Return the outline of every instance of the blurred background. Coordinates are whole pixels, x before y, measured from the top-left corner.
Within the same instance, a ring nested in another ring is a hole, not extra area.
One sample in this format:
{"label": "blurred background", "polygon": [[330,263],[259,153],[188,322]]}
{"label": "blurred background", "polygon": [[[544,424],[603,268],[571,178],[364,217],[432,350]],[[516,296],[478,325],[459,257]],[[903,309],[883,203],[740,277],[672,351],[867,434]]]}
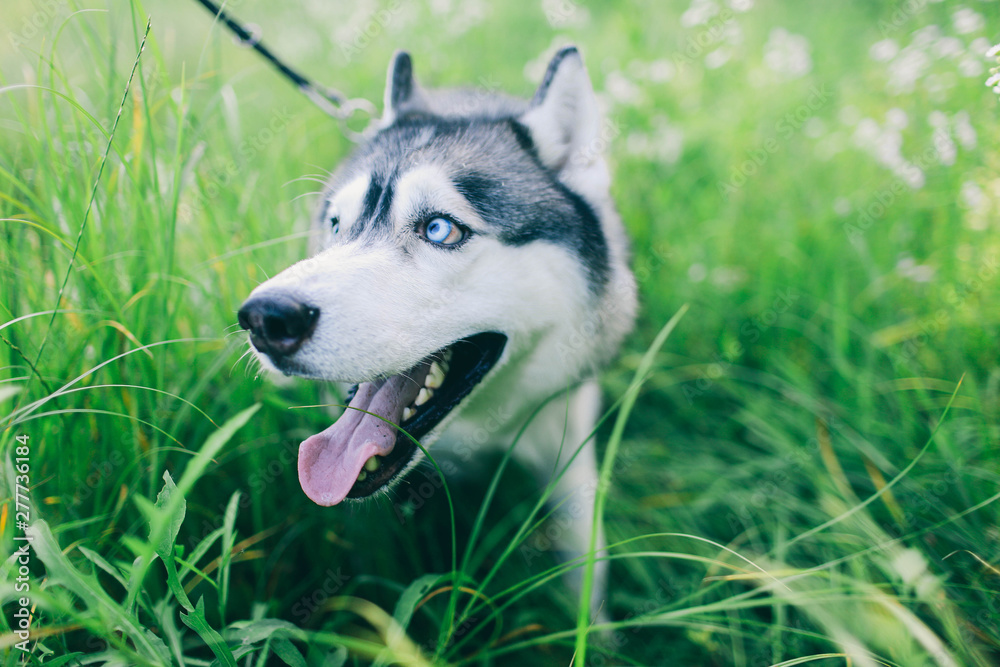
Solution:
{"label": "blurred background", "polygon": [[[699,665],[993,665],[1000,659],[1000,467],[998,92],[986,84],[1000,37],[1000,4],[994,1],[796,2],[771,0],[464,2],[445,0],[273,3],[243,0],[225,5],[285,60],[314,80],[380,105],[386,67],[393,50],[409,49],[421,83],[532,94],[553,51],[569,42],[580,46],[603,107],[614,194],[631,237],[643,310],[621,357],[601,377],[608,406],[624,393],[655,334],[684,303],[690,308],[655,359],[618,453],[605,523],[612,552],[608,631],[593,634],[586,664]],[[322,180],[354,146],[341,129],[193,1],[6,0],[0,12],[0,335],[0,407],[4,456],[11,457],[17,434],[31,435],[34,516],[48,522],[59,548],[34,565],[38,660],[78,652],[108,664],[227,664],[209,632],[178,621],[180,598],[160,563],[132,584],[133,560],[152,520],[141,499],[156,500],[166,471],[179,480],[219,425],[258,402],[261,406],[184,492],[187,512],[176,536],[180,587],[206,603],[205,621],[246,664],[367,664],[391,638],[389,621],[343,595],[391,615],[413,646],[394,644],[385,665],[410,650],[410,664],[571,664],[578,604],[561,578],[537,579],[559,562],[548,550],[555,525],[530,518],[539,492],[523,470],[506,470],[465,573],[459,608],[477,607],[447,632],[449,587],[430,574],[451,571],[451,510],[437,478],[420,472],[388,498],[362,506],[319,508],[300,493],[294,463],[298,442],[330,423],[316,385],[255,376],[234,312],[252,288],[306,253],[308,221]],[[451,481],[460,555],[464,552],[487,481]],[[5,461],[2,549],[13,551],[13,471]],[[105,153],[148,17],[152,27],[105,160]],[[74,571],[108,601],[87,601]],[[527,537],[508,557],[501,556],[522,524]],[[16,660],[9,630],[0,642]],[[603,453],[611,419],[597,440]],[[4,605],[17,596],[3,583]]]}

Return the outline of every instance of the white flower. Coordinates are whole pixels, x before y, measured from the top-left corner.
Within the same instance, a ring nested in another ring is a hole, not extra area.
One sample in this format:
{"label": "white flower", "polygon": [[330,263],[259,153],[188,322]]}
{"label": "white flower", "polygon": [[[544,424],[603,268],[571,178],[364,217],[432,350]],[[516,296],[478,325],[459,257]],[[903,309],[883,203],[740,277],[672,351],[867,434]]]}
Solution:
{"label": "white flower", "polygon": [[734,10],[738,12],[745,12],[753,8],[754,4],[754,0],[729,0],[729,6]]}
{"label": "white flower", "polygon": [[605,89],[615,102],[628,105],[634,105],[640,102],[643,96],[642,89],[629,79],[620,71],[614,71],[607,75],[605,79]]}
{"label": "white flower", "polygon": [[934,266],[926,265],[917,265],[913,258],[906,256],[899,260],[896,266],[896,270],[898,274],[915,282],[929,282],[933,279],[935,272]]}
{"label": "white flower", "polygon": [[854,105],[848,105],[841,108],[838,113],[838,118],[842,124],[850,126],[851,125],[855,125],[861,118],[859,110]]}
{"label": "white flower", "polygon": [[964,204],[969,208],[975,209],[981,205],[985,199],[982,189],[978,184],[972,181],[967,181],[963,183],[961,190],[961,197]]}
{"label": "white flower", "polygon": [[897,58],[889,65],[888,72],[890,91],[896,93],[912,92],[916,83],[923,75],[931,64],[930,59],[922,49],[909,46],[902,50]]}
{"label": "white flower", "polygon": [[672,126],[664,116],[658,116],[653,119],[655,130],[651,133],[630,132],[625,142],[625,150],[631,154],[669,165],[675,164],[681,157],[683,150],[683,131],[676,127]]}
{"label": "white flower", "polygon": [[958,38],[952,37],[943,37],[936,42],[934,46],[935,53],[939,58],[948,57],[954,58],[964,53],[963,43]]}
{"label": "white flower", "polygon": [[912,164],[908,163],[901,171],[896,172],[912,189],[920,189],[926,184],[926,178],[924,173],[920,168]]}
{"label": "white flower", "polygon": [[886,120],[888,125],[898,130],[905,129],[908,125],[908,116],[901,108],[892,108],[886,112]]}
{"label": "white flower", "polygon": [[803,133],[807,136],[815,139],[823,135],[826,131],[826,125],[823,120],[814,116],[807,120],[803,127]]}
{"label": "white flower", "polygon": [[719,12],[719,8],[714,0],[693,0],[692,5],[681,15],[681,26],[688,28],[705,24]]}
{"label": "white flower", "polygon": [[921,48],[928,48],[942,36],[941,29],[936,25],[932,24],[916,30],[913,34],[912,45]]}
{"label": "white flower", "polygon": [[962,34],[966,34],[982,30],[985,24],[983,17],[975,11],[963,7],[955,12],[952,18],[954,27],[957,33]]}
{"label": "white flower", "polygon": [[958,69],[961,74],[966,77],[977,77],[981,75],[984,69],[984,66],[979,59],[970,56],[966,56],[960,61]]}
{"label": "white flower", "polygon": [[996,44],[990,48],[984,55],[988,58],[992,58],[1000,56],[1000,44]]}
{"label": "white flower", "polygon": [[709,69],[716,69],[728,62],[731,56],[731,50],[727,47],[723,46],[707,54],[705,58],[705,66]]}
{"label": "white flower", "polygon": [[946,129],[943,128],[936,130],[933,136],[933,142],[937,152],[938,161],[943,165],[950,166],[954,164],[957,156],[957,148],[949,133]]}
{"label": "white flower", "polygon": [[862,148],[870,147],[881,135],[881,131],[877,122],[870,118],[864,118],[858,122],[853,138],[856,145]]}
{"label": "white flower", "polygon": [[716,285],[726,290],[746,281],[746,273],[742,268],[736,267],[726,267],[716,267],[711,274],[711,281]]}
{"label": "white flower", "polygon": [[660,59],[650,63],[647,74],[649,81],[656,83],[661,83],[669,80],[674,76],[676,69],[673,63],[666,59]]}
{"label": "white flower", "polygon": [[885,62],[890,60],[898,54],[899,50],[898,44],[893,39],[884,39],[872,45],[868,53],[872,59],[879,62]]}
{"label": "white flower", "polygon": [[764,62],[770,69],[789,78],[798,78],[808,73],[812,68],[812,62],[810,54],[810,42],[803,36],[793,34],[782,28],[774,28],[771,32],[765,47]]}
{"label": "white flower", "polygon": [[955,136],[964,149],[969,150],[975,149],[977,144],[977,134],[971,123],[968,111],[960,111],[953,116]]}
{"label": "white flower", "polygon": [[934,129],[939,129],[947,127],[948,121],[947,115],[943,111],[936,110],[929,114],[928,118],[928,122]]}

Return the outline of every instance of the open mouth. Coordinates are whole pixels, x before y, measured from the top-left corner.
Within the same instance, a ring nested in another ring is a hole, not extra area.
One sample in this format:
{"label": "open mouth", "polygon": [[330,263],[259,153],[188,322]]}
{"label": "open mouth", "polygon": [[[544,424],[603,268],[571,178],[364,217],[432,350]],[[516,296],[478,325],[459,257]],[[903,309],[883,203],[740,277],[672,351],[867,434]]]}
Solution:
{"label": "open mouth", "polygon": [[307,496],[319,505],[328,506],[337,504],[346,498],[363,498],[371,495],[404,472],[419,450],[415,442],[435,428],[472,390],[498,361],[508,338],[501,333],[485,332],[462,339],[427,357],[408,371],[379,380],[357,384],[348,395],[349,407],[333,425],[300,444],[298,459],[299,482]]}

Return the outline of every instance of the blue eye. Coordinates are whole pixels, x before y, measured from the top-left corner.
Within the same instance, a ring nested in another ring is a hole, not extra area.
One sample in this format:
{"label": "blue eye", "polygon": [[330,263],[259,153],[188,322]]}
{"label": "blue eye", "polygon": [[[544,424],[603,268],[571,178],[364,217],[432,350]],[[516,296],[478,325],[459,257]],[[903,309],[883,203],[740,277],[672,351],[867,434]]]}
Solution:
{"label": "blue eye", "polygon": [[466,238],[466,233],[464,229],[456,223],[442,217],[436,217],[429,220],[421,229],[421,235],[428,241],[437,245],[448,246],[452,246],[457,244]]}
{"label": "blue eye", "polygon": [[450,222],[441,218],[436,218],[428,224],[425,232],[428,240],[437,243],[444,243],[450,234],[453,226]]}

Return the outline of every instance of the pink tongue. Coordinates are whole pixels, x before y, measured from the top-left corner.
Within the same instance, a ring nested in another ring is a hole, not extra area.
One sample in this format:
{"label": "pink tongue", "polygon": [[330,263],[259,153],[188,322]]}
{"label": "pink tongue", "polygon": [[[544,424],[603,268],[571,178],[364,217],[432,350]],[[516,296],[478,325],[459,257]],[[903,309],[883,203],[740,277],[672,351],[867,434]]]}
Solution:
{"label": "pink tongue", "polygon": [[[301,487],[307,496],[321,506],[330,506],[340,503],[349,493],[366,461],[374,455],[384,456],[392,452],[398,432],[392,424],[400,424],[403,409],[414,401],[427,373],[427,367],[423,364],[409,372],[393,376],[383,381],[361,383],[349,407],[339,419],[321,433],[312,436],[301,443],[298,455],[298,474]],[[390,424],[361,410],[379,415]]]}

